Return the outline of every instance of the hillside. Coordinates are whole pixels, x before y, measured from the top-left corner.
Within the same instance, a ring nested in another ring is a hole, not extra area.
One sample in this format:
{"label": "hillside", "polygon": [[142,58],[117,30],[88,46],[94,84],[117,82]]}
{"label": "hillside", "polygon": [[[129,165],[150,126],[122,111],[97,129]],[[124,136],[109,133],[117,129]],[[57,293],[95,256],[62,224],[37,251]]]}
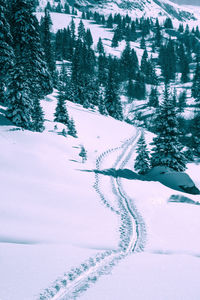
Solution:
{"label": "hillside", "polygon": [[[62,300],[66,299],[105,300],[183,300],[199,299],[200,211],[200,108],[200,34],[197,22],[191,19],[188,26],[177,20],[185,20],[185,14],[177,11],[181,8],[168,1],[136,1],[129,3],[134,13],[131,19],[127,14],[127,2],[107,2],[97,6],[94,2],[86,14],[79,9],[75,15],[71,9],[68,13],[51,11],[31,13],[31,8],[26,0],[18,1],[12,21],[3,13],[5,8],[0,2],[0,24],[6,24],[5,29],[0,25],[0,39],[2,43],[0,67],[0,175],[2,201],[0,205],[0,300]],[[152,16],[152,10],[157,19],[135,18],[143,15]],[[42,11],[46,4],[45,0],[40,2]]]}
{"label": "hillside", "polygon": [[[74,6],[81,10],[88,9],[88,8],[104,14],[115,13],[119,13],[123,14],[128,13],[132,17],[155,17],[153,18],[160,17],[158,18],[167,17],[171,17],[177,20],[182,22],[196,19],[195,14],[189,9],[180,6],[168,0],[141,0],[127,1],[123,0],[113,1],[88,1],[80,0],[82,1],[76,0]],[[53,6],[57,6],[57,1],[51,0],[49,1],[45,0],[41,0],[39,5],[38,10],[44,9],[48,2]],[[65,0],[61,0],[61,4],[64,8]]]}
{"label": "hillside", "polygon": [[[67,106],[76,123],[79,138],[63,137],[60,133],[63,127],[61,124],[52,122],[56,102],[55,93],[41,102],[45,111],[46,125],[45,133],[32,133],[28,131],[22,131],[10,125],[1,126],[0,140],[2,145],[1,152],[1,193],[2,197],[1,208],[3,215],[1,219],[1,263],[0,299],[9,300],[15,295],[16,300],[38,299],[38,295],[46,288],[53,286],[55,279],[61,280],[65,272],[103,251],[117,248],[119,241],[119,232],[120,218],[102,203],[93,187],[95,180],[94,174],[82,171],[95,169],[96,159],[102,152],[115,147],[121,146],[127,138],[135,135],[136,129],[130,125],[100,115],[96,112],[85,110],[80,106],[68,102]],[[173,287],[184,295],[184,299],[191,299],[192,295],[186,286],[193,284],[193,295],[198,297],[196,293],[198,289],[194,281],[195,276],[186,275],[187,285],[181,285],[181,289],[177,288],[180,284],[182,272],[195,264],[196,270],[198,265],[198,257],[200,241],[197,237],[200,229],[199,216],[199,206],[181,203],[175,204],[167,203],[172,194],[189,197],[187,194],[175,192],[159,183],[122,179],[123,186],[135,203],[145,220],[147,232],[147,245],[144,252],[131,257],[117,268],[114,274],[120,269],[120,275],[127,269],[126,264],[130,265],[129,274],[125,274],[121,277],[122,287],[117,293],[124,294],[125,282],[132,287],[135,278],[146,285],[151,271],[151,264],[156,271],[155,282],[151,287],[153,299],[160,299],[160,295],[163,285],[155,286],[163,271],[157,267],[162,264],[166,271],[165,277],[161,280],[167,289],[171,286],[171,272],[177,271],[173,281]],[[109,180],[100,174],[102,192],[112,205],[116,206]],[[103,293],[98,290],[102,283],[106,287],[105,279],[101,279],[99,283],[86,294],[83,299],[101,299]],[[112,279],[114,283],[108,281],[109,289],[103,296],[107,299],[121,299],[116,297],[113,287],[117,282],[114,275]],[[102,169],[111,168],[118,155],[118,151],[111,152],[107,159],[103,162]],[[200,184],[198,174],[199,168],[192,165],[189,168],[189,173],[199,188]],[[86,163],[82,164],[79,155],[81,143],[87,148],[88,158]],[[134,155],[125,166],[132,169]],[[142,299],[140,290],[134,286],[138,299]],[[189,196],[195,201],[199,201],[199,196]],[[144,261],[148,262],[148,271],[145,266]],[[151,141],[151,134],[147,137]],[[142,263],[142,271],[139,269]],[[129,283],[128,278],[133,282]]]}

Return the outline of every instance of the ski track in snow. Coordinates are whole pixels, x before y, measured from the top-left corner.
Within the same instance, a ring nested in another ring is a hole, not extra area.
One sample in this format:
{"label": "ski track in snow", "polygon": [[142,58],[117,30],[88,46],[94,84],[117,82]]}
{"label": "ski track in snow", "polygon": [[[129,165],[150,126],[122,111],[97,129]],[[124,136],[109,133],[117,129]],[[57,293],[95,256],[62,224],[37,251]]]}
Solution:
{"label": "ski track in snow", "polygon": [[[146,232],[144,222],[141,216],[137,210],[133,199],[130,199],[126,194],[122,186],[120,178],[111,177],[110,181],[112,187],[112,191],[116,198],[118,209],[114,208],[110,202],[104,195],[101,189],[100,181],[101,175],[95,172],[95,180],[94,187],[104,205],[110,209],[119,216],[121,221],[120,232],[120,241],[118,250],[103,251],[104,253],[97,254],[95,258],[90,258],[87,262],[65,274],[62,278],[57,280],[51,288],[45,290],[38,299],[42,300],[46,299],[59,300],[77,299],[81,293],[85,291],[102,275],[110,274],[114,266],[122,259],[133,252],[143,251],[146,237]],[[96,161],[96,169],[100,170],[103,165],[104,158],[113,152],[123,150],[117,158],[112,168],[124,168],[131,158],[136,147],[137,141],[140,135],[140,130],[138,129],[135,135],[127,140],[120,146],[116,148],[109,149],[101,154]],[[73,275],[69,280],[69,274]]]}

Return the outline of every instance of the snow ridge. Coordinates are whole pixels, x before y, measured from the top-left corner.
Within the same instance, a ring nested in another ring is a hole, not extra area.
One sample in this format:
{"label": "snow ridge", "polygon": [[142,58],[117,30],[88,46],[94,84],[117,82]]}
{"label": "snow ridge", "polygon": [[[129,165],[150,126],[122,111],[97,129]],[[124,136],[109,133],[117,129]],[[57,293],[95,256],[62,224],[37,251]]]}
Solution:
{"label": "snow ridge", "polygon": [[[153,17],[157,18],[164,17],[171,17],[178,20],[182,22],[190,20],[196,20],[194,13],[189,9],[187,7],[183,7],[168,0],[117,0],[113,1],[109,0],[100,1],[94,0],[76,0],[74,5],[80,9],[83,8],[88,8],[92,10],[97,11],[106,15],[110,13],[118,13],[124,14],[128,13],[132,17]],[[48,2],[53,6],[57,6],[58,2],[54,0],[40,0],[40,5],[39,3],[38,11],[43,10]],[[59,1],[63,7],[66,2],[68,1],[64,0]]]}

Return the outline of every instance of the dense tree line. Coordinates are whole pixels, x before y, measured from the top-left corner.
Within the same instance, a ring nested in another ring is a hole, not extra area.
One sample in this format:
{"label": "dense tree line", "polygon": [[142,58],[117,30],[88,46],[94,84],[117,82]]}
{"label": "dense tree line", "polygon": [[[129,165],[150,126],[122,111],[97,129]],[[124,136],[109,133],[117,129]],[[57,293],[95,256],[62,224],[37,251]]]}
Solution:
{"label": "dense tree line", "polygon": [[7,115],[13,123],[26,129],[29,129],[37,131],[42,131],[44,128],[43,122],[44,122],[42,109],[40,105],[40,99],[52,91],[52,79],[48,69],[47,63],[40,39],[39,29],[39,25],[37,20],[33,13],[34,9],[33,1],[20,0],[4,1],[0,0],[0,35],[2,40],[1,47],[1,62],[3,65],[1,69],[1,102],[5,103],[8,106]]}
{"label": "dense tree line", "polygon": [[[153,130],[157,135],[155,139],[150,165],[155,166],[160,164],[170,166],[175,165],[177,170],[184,170],[185,162],[181,144],[183,142],[187,147],[191,142],[193,151],[198,156],[200,138],[195,128],[199,128],[200,82],[200,35],[198,27],[190,31],[188,26],[180,25],[177,31],[168,17],[162,25],[156,20],[142,18],[133,20],[128,15],[124,16],[118,14],[105,16],[96,12],[84,11],[76,29],[73,17],[69,26],[62,30],[58,30],[56,34],[51,33],[52,24],[50,14],[51,8],[48,4],[39,24],[33,13],[36,3],[26,0],[13,0],[9,2],[0,0],[0,67],[0,92],[1,102],[8,105],[7,115],[13,123],[24,128],[39,131],[44,130],[44,117],[39,100],[52,91],[53,86],[57,87],[59,91],[55,117],[55,121],[60,122],[67,126],[69,135],[77,136],[73,119],[69,117],[66,106],[66,99],[81,104],[86,109],[96,107],[102,115],[109,115],[119,120],[123,120],[123,109],[119,95],[124,91],[130,102],[137,100],[146,100],[147,106],[155,111],[155,123],[146,128]],[[193,79],[191,92],[196,104],[195,116],[187,126],[187,131],[176,132],[183,124],[184,120],[181,116],[187,105],[187,95],[184,91],[177,97],[175,88],[173,95],[169,97],[167,88],[162,103],[159,99],[158,86],[163,83],[167,87],[181,74],[180,79],[183,84],[191,80],[190,63],[195,63],[195,72]],[[100,38],[97,45],[93,46],[93,39],[90,29],[85,28],[84,19],[92,19],[97,23],[113,30],[112,47],[117,47],[122,40],[126,40],[126,45],[119,58],[105,54],[102,38]],[[132,41],[137,41],[143,51],[140,63],[136,52],[131,46]],[[166,162],[159,151],[166,147],[166,153],[171,153]],[[63,61],[60,71],[56,68],[56,60]],[[67,3],[65,8],[61,7],[61,12],[71,13]],[[158,77],[157,71],[160,67],[162,76]],[[144,145],[144,137],[140,142],[142,148]],[[191,133],[192,139],[184,138]],[[164,140],[163,132],[167,133]],[[173,147],[169,149],[169,142]],[[149,55],[149,46],[152,50]],[[159,54],[154,57],[153,53]],[[162,140],[164,144],[160,146]],[[177,164],[173,163],[173,158]],[[169,120],[170,116],[174,118]],[[178,118],[174,117],[178,114]]]}

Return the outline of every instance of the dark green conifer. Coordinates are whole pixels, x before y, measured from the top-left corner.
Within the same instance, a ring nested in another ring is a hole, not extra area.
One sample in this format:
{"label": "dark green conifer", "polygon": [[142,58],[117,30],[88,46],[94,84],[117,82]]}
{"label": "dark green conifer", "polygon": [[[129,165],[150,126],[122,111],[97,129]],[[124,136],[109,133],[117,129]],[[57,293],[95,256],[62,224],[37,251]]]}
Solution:
{"label": "dark green conifer", "polygon": [[14,62],[14,52],[12,46],[12,38],[10,30],[10,26],[8,21],[7,18],[8,12],[7,8],[8,6],[7,0],[0,0],[0,102],[2,103],[6,103],[6,86],[8,85],[10,72],[13,66]]}
{"label": "dark green conifer", "polygon": [[77,138],[77,133],[74,122],[73,118],[71,118],[68,123],[68,134],[75,138]]}
{"label": "dark green conifer", "polygon": [[169,167],[177,171],[184,171],[186,166],[186,159],[182,151],[183,146],[181,144],[179,139],[180,137],[180,133],[178,129],[178,122],[176,116],[175,109],[172,102],[172,99],[169,97],[168,86],[166,86],[165,89],[163,102],[161,103],[160,108],[157,112],[156,125],[156,132],[157,136],[153,140],[153,144],[152,142],[153,147],[152,151],[151,162],[152,167],[158,166],[162,166]]}
{"label": "dark green conifer", "polygon": [[134,168],[139,174],[144,175],[149,171],[150,167],[150,163],[149,152],[147,149],[147,147],[144,136],[144,133],[142,132],[141,136],[138,141],[137,146],[136,153],[137,151],[137,156],[135,161]]}

